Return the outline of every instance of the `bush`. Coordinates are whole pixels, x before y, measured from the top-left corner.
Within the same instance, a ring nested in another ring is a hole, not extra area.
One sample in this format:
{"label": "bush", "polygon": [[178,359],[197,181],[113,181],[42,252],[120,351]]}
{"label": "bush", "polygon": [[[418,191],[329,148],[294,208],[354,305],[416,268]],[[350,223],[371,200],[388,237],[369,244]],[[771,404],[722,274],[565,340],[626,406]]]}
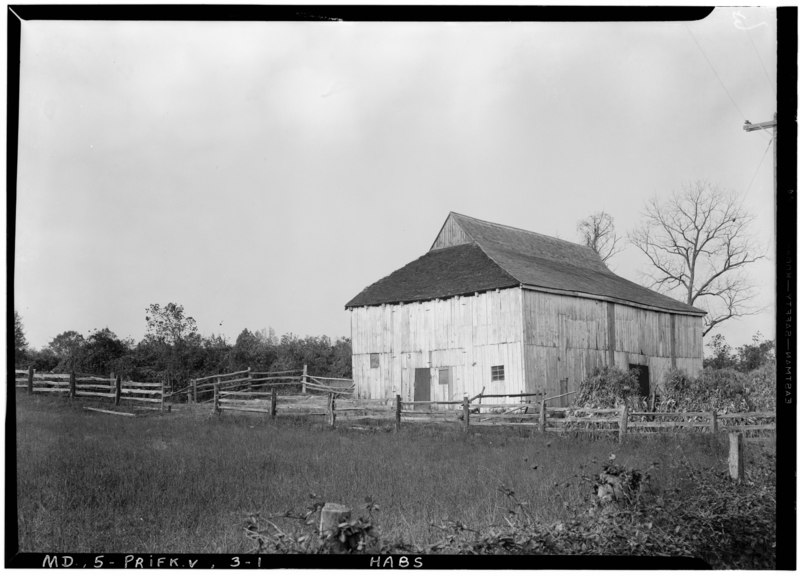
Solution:
{"label": "bush", "polygon": [[745,382],[745,392],[754,410],[763,411],[774,411],[776,398],[775,392],[776,378],[776,364],[774,359],[747,374]]}
{"label": "bush", "polygon": [[715,411],[725,413],[774,410],[774,364],[768,364],[746,375],[731,369],[722,369],[704,368],[696,378],[691,377],[681,370],[672,370],[666,375],[656,402],[656,411],[667,412]]}
{"label": "bush", "polygon": [[578,395],[575,402],[577,406],[589,408],[613,408],[622,403],[626,403],[634,409],[644,409],[648,403],[646,397],[639,396],[638,372],[634,370],[626,371],[614,366],[610,367],[606,366],[595,369],[592,374],[581,382]]}

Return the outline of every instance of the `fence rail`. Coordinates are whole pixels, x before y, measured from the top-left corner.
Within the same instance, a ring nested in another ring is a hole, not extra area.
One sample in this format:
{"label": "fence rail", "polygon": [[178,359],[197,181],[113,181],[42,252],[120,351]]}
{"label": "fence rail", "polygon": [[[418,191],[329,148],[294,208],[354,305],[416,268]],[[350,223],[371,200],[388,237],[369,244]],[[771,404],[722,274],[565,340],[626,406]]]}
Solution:
{"label": "fence rail", "polygon": [[268,414],[273,418],[279,415],[324,416],[332,427],[339,420],[363,420],[392,422],[398,430],[403,423],[447,423],[460,425],[465,429],[475,426],[512,426],[537,428],[540,432],[610,434],[617,435],[621,439],[628,434],[640,434],[674,432],[700,432],[737,431],[754,433],[775,430],[775,412],[760,412],[729,414],[718,414],[713,412],[669,413],[630,412],[625,408],[547,407],[546,401],[534,402],[524,400],[531,395],[509,395],[522,401],[482,403],[483,398],[496,398],[500,395],[480,395],[460,401],[407,401],[398,396],[393,399],[359,399],[340,389],[328,388],[325,395],[309,393],[311,386],[306,382],[306,393],[279,394],[275,388],[268,392],[252,390],[217,390],[214,397],[214,413],[241,411]]}
{"label": "fence rail", "polygon": [[[229,400],[222,403],[231,406],[229,392],[240,392],[252,396],[251,400],[257,399],[261,392],[277,389],[284,391],[296,391],[304,395],[308,393],[323,394],[352,395],[354,390],[354,381],[350,379],[309,375],[305,365],[303,369],[263,372],[255,372],[250,369],[224,374],[207,376],[191,380],[187,392],[188,401],[195,403],[213,402],[217,403],[225,396]],[[240,403],[235,405],[253,411],[260,411],[258,406],[248,406]]]}
{"label": "fence rail", "polygon": [[[138,382],[123,380],[119,377],[107,377],[70,373],[55,374],[47,373],[37,373],[32,368],[28,370],[15,370],[15,388],[26,388],[29,394],[63,394],[70,398],[99,398],[111,399],[115,406],[130,404],[134,407],[142,409],[153,409],[151,404],[159,404],[155,409],[163,410],[165,396],[164,383]],[[138,404],[141,403],[148,404],[147,408]]]}
{"label": "fence rail", "polygon": [[60,394],[72,398],[79,397],[109,399],[118,407],[122,402],[140,409],[163,410],[165,399],[186,391],[189,401],[202,402],[203,395],[208,395],[215,413],[240,411],[276,415],[324,416],[332,427],[337,420],[354,421],[364,420],[393,422],[398,430],[403,423],[445,423],[461,425],[466,431],[473,426],[513,426],[534,428],[541,432],[615,434],[621,439],[628,434],[655,434],[689,432],[741,432],[745,434],[761,434],[775,431],[775,413],[766,411],[742,413],[692,412],[633,412],[624,407],[613,408],[559,407],[548,406],[547,402],[564,396],[541,398],[543,393],[497,394],[480,394],[457,401],[403,400],[399,395],[390,399],[355,399],[353,380],[309,375],[305,366],[302,370],[259,372],[246,370],[194,379],[182,390],[166,395],[164,383],[138,382],[92,375],[37,373],[33,370],[15,370],[15,387],[27,389],[29,394]]}

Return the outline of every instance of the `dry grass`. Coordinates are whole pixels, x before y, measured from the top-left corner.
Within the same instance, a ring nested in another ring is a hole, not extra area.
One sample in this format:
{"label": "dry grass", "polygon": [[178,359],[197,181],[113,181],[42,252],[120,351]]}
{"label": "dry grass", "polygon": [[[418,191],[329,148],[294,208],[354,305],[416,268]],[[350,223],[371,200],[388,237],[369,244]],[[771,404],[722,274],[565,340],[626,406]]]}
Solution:
{"label": "dry grass", "polygon": [[250,548],[242,529],[244,518],[252,512],[271,513],[303,509],[312,491],[325,500],[359,507],[369,495],[381,506],[377,518],[382,538],[422,545],[436,541],[441,534],[431,526],[451,519],[478,529],[502,520],[508,502],[497,489],[501,484],[514,488],[519,498],[527,501],[539,520],[550,523],[564,515],[566,506],[582,506],[590,488],[580,477],[593,475],[613,451],[622,465],[646,469],[655,461],[661,465],[656,483],[665,489],[681,485],[680,464],[725,466],[726,448],[719,438],[704,436],[637,438],[620,445],[610,439],[592,441],[489,429],[466,437],[458,428],[408,426],[398,434],[386,430],[326,429],[322,423],[279,418],[275,424],[260,416],[215,416],[189,411],[132,419],[81,410],[84,403],[22,396],[17,407],[17,462],[19,535],[21,551],[204,553],[243,553]]}

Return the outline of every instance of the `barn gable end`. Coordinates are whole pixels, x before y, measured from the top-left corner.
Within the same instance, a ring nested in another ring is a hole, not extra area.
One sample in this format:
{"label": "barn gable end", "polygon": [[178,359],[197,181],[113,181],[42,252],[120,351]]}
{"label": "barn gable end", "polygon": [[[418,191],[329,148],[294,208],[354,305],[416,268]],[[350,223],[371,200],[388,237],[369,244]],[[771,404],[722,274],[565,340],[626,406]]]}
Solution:
{"label": "barn gable end", "polygon": [[451,212],[448,216],[433,244],[429,250],[436,250],[469,243],[474,241],[467,232],[466,232],[459,223],[457,214]]}

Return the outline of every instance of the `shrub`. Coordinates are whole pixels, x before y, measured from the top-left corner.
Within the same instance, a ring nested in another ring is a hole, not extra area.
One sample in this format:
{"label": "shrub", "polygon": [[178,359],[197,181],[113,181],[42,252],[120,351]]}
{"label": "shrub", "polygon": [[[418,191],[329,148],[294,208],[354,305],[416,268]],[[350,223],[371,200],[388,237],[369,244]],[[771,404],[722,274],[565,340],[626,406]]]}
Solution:
{"label": "shrub", "polygon": [[773,360],[765,363],[755,370],[752,371],[746,375],[745,386],[745,392],[754,410],[763,411],[775,411],[775,401],[776,365],[774,358]]}
{"label": "shrub", "polygon": [[592,374],[581,382],[578,395],[575,402],[576,405],[589,408],[613,408],[622,403],[627,403],[635,409],[643,409],[646,405],[646,398],[639,396],[638,374],[636,370],[625,371],[616,366],[596,368]]}
{"label": "shrub", "polygon": [[657,398],[656,410],[662,412],[675,412],[708,411],[713,410],[723,413],[745,412],[759,410],[774,410],[774,364],[768,364],[746,375],[731,369],[704,368],[695,379],[680,370],[672,370],[666,375]]}

